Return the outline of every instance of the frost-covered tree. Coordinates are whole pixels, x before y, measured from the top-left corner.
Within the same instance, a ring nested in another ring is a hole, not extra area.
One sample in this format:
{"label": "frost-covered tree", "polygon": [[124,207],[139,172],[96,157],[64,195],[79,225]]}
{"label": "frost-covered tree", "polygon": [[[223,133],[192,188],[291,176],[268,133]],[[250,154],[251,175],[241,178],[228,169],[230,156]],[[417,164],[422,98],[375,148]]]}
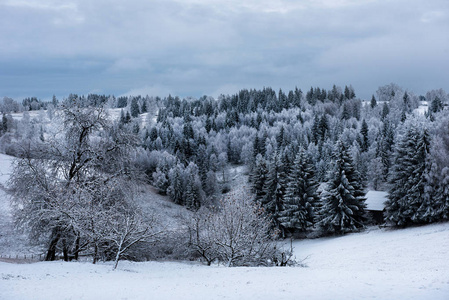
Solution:
{"label": "frost-covered tree", "polygon": [[219,193],[219,188],[216,175],[212,170],[211,170],[206,173],[206,178],[204,191],[206,195],[207,199],[207,204],[215,204],[216,201]]}
{"label": "frost-covered tree", "polygon": [[373,94],[370,102],[370,105],[373,110],[377,105],[377,102],[375,97]]}
{"label": "frost-covered tree", "polygon": [[12,192],[17,224],[30,234],[31,238],[46,244],[47,248],[46,260],[55,260],[57,249],[62,247],[65,260],[70,255],[77,256],[81,250],[92,249],[94,253],[94,263],[99,252],[106,249],[100,249],[100,245],[108,229],[104,225],[112,210],[119,206],[126,207],[129,199],[134,194],[133,183],[139,179],[130,161],[130,152],[137,142],[135,136],[126,134],[111,124],[105,110],[102,106],[86,108],[80,98],[67,99],[62,107],[62,119],[55,133],[49,136],[46,144],[35,147],[21,148],[20,157],[15,162],[9,185]]}
{"label": "frost-covered tree", "polygon": [[366,221],[365,210],[365,195],[360,176],[354,167],[352,158],[348,149],[343,142],[339,141],[334,152],[334,158],[333,166],[328,175],[328,180],[325,188],[321,195],[321,205],[319,226],[327,233],[343,233],[356,230],[363,227]]}
{"label": "frost-covered tree", "polygon": [[185,176],[184,167],[181,163],[177,163],[174,167],[170,169],[169,174],[170,186],[167,188],[167,192],[170,197],[174,203],[182,205],[184,205],[184,197],[185,189],[184,191],[185,185]]}
{"label": "frost-covered tree", "polygon": [[252,191],[255,195],[255,200],[258,201],[262,201],[265,195],[264,187],[267,179],[268,169],[266,161],[261,154],[257,154],[257,155],[253,172],[251,176],[251,179]]}
{"label": "frost-covered tree", "polygon": [[268,170],[264,184],[263,189],[264,196],[261,200],[261,205],[269,215],[273,217],[276,226],[280,226],[279,220],[278,220],[280,212],[283,210],[283,198],[285,194],[287,174],[286,170],[281,157],[281,153],[274,153],[272,159],[267,163]]}
{"label": "frost-covered tree", "polygon": [[360,131],[361,137],[361,142],[360,147],[361,152],[365,152],[368,151],[369,147],[369,140],[368,133],[369,135],[368,129],[368,125],[365,120],[366,119],[363,119]]}
{"label": "frost-covered tree", "polygon": [[199,209],[203,205],[205,201],[205,194],[202,188],[202,184],[200,179],[198,167],[195,163],[191,162],[185,169],[185,189],[184,196],[185,194],[184,204],[188,209],[195,210]]}
{"label": "frost-covered tree", "polygon": [[139,243],[145,242],[148,243],[155,243],[160,236],[162,232],[154,227],[157,221],[153,218],[145,218],[139,213],[137,209],[130,209],[128,208],[123,210],[114,210],[108,219],[106,225],[109,230],[108,230],[103,239],[110,243],[110,250],[114,252],[114,270],[116,269],[120,260],[135,246]]}
{"label": "frost-covered tree", "polygon": [[414,223],[422,223],[423,219],[419,211],[424,199],[425,190],[428,183],[425,175],[428,168],[428,159],[430,140],[427,130],[419,127],[418,125],[411,122],[406,129],[406,131],[396,146],[393,165],[391,169],[389,199],[386,203],[386,208],[385,217],[387,222],[400,226],[405,226]]}
{"label": "frost-covered tree", "polygon": [[152,174],[153,181],[153,185],[158,188],[160,194],[165,195],[169,186],[170,183],[166,173],[158,167],[157,167],[156,171]]}
{"label": "frost-covered tree", "polygon": [[270,219],[267,215],[263,213],[263,209],[256,203],[245,192],[238,194],[234,193],[222,199],[217,207],[214,207],[210,210],[203,209],[198,212],[188,226],[190,247],[200,255],[209,264],[215,260],[229,267],[236,266],[263,266],[274,265],[277,258],[282,255],[277,249],[275,241],[276,234],[271,227]]}
{"label": "frost-covered tree", "polygon": [[290,231],[295,230],[304,231],[314,224],[315,220],[315,211],[318,199],[317,194],[317,189],[318,185],[315,179],[313,167],[308,158],[304,149],[301,147],[297,155],[287,181],[286,193],[284,198],[283,209],[279,214],[279,221],[281,226]]}
{"label": "frost-covered tree", "polygon": [[132,117],[135,118],[140,114],[140,110],[137,98],[135,96],[131,101],[130,112]]}

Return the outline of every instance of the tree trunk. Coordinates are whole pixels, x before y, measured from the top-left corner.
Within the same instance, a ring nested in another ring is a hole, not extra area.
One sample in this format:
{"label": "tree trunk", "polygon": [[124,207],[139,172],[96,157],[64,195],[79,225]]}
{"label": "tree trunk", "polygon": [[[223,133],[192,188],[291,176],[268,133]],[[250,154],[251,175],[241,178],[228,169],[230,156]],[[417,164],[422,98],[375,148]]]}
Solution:
{"label": "tree trunk", "polygon": [[80,237],[78,234],[75,242],[75,246],[74,259],[77,260],[78,260],[80,248]]}
{"label": "tree trunk", "polygon": [[68,262],[69,260],[68,252],[68,248],[65,237],[62,242],[63,244],[63,258],[65,262]]}
{"label": "tree trunk", "polygon": [[56,246],[60,239],[60,233],[59,228],[54,228],[52,232],[52,235],[50,243],[48,248],[47,253],[45,260],[46,261],[54,261],[56,257]]}
{"label": "tree trunk", "polygon": [[120,258],[120,251],[118,251],[116,255],[115,261],[113,269],[115,270],[117,268]]}
{"label": "tree trunk", "polygon": [[93,264],[96,264],[97,260],[98,252],[98,248],[97,244],[95,244],[94,251]]}

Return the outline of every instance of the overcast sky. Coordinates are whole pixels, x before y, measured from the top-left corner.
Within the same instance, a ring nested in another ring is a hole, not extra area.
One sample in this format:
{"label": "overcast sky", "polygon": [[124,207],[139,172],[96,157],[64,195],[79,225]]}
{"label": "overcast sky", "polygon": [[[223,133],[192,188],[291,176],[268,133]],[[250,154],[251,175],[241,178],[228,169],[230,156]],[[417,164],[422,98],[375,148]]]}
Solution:
{"label": "overcast sky", "polygon": [[343,87],[352,83],[357,96],[369,99],[379,86],[393,82],[417,94],[423,94],[428,90],[442,88],[449,92],[449,0],[375,0],[371,1],[347,0],[296,1],[290,0],[141,0],[113,1],[99,0],[0,0],[0,95],[21,99],[30,95],[49,100],[54,93],[59,99],[71,93],[83,94],[94,93],[124,95],[134,94],[191,96],[231,94],[243,88],[261,88],[265,86],[287,90],[297,87],[307,91],[311,86],[329,89],[335,84]]}

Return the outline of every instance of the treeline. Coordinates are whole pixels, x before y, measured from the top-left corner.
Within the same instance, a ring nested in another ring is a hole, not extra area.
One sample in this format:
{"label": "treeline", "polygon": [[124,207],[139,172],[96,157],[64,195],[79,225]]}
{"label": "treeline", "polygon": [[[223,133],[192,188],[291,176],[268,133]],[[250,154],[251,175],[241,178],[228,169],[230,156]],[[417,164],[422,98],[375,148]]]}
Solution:
{"label": "treeline", "polygon": [[[386,220],[395,225],[433,222],[448,218],[449,206],[443,182],[447,182],[449,145],[449,136],[446,129],[449,117],[445,108],[449,99],[443,90],[433,90],[419,97],[393,84],[379,88],[369,101],[358,99],[352,86],[342,88],[335,86],[328,90],[314,86],[304,94],[298,87],[287,92],[265,88],[260,90],[244,89],[233,95],[223,95],[216,99],[205,96],[198,99],[173,97],[121,97],[92,95],[84,96],[70,95],[67,100],[74,99],[83,106],[102,106],[121,109],[117,126],[137,136],[140,141],[135,149],[134,164],[146,173],[148,180],[163,194],[167,194],[176,203],[193,210],[216,204],[221,194],[231,190],[230,170],[233,165],[245,165],[254,197],[270,215],[275,224],[283,233],[304,232],[319,230],[326,232],[344,232],[361,228],[368,222],[365,211],[364,196],[368,189],[389,191],[390,195],[386,212]],[[45,129],[35,124],[34,135],[45,139]],[[8,128],[21,127],[20,122],[8,122],[8,115],[4,114]],[[420,115],[418,107],[427,103],[426,113]]]}
{"label": "treeline", "polygon": [[[447,113],[444,108],[448,100],[447,94],[441,90],[428,92],[425,97],[414,95],[392,84],[379,88],[369,101],[358,100],[352,87],[339,88],[334,86],[331,90],[313,88],[304,95],[301,90],[295,89],[285,93],[281,90],[277,93],[268,87],[262,90],[242,90],[238,94],[220,97],[216,100],[205,96],[200,99],[181,99],[170,96],[162,100],[156,124],[146,129],[143,134],[143,147],[147,155],[147,172],[162,193],[168,193],[174,201],[192,208],[211,203],[216,190],[225,192],[229,189],[227,175],[229,164],[245,164],[248,168],[250,182],[255,198],[271,216],[281,231],[305,231],[319,228],[325,232],[345,232],[362,227],[367,223],[364,200],[365,191],[369,189],[390,191],[391,199],[401,209],[413,215],[404,222],[390,216],[398,212],[387,205],[386,219],[396,225],[431,222],[447,218],[448,207],[441,192],[425,202],[429,188],[420,183],[420,188],[411,183],[410,188],[398,199],[394,198],[395,189],[405,185],[394,185],[398,171],[398,161],[402,136],[412,128],[426,131],[429,136],[429,146],[425,155],[413,162],[415,166],[419,161],[442,160],[449,150],[437,141],[447,134],[442,132],[443,125],[447,120]],[[448,164],[436,164],[432,173],[443,182]],[[185,193],[175,193],[180,190],[185,191],[192,186],[196,188],[195,205]],[[426,99],[429,107],[423,115],[419,113],[419,106]],[[427,210],[429,201],[439,208],[439,212]],[[408,201],[414,198],[416,210],[411,213]],[[415,178],[430,176],[426,173],[415,173]],[[184,178],[184,183],[180,184],[179,178]],[[206,193],[207,187],[215,187]],[[189,170],[183,176],[184,168]]]}
{"label": "treeline", "polygon": [[[45,260],[55,260],[61,254],[64,260],[78,259],[80,255],[90,255],[94,264],[99,260],[115,260],[114,269],[122,258],[141,260],[153,257],[192,259],[204,258],[208,263],[217,262],[232,266],[287,265],[292,255],[277,247],[275,240],[276,234],[261,209],[244,193],[235,201],[228,197],[221,200],[219,207],[199,210],[200,206],[205,206],[200,197],[203,192],[200,179],[194,177],[198,170],[193,162],[185,167],[175,161],[180,173],[174,173],[171,196],[182,193],[178,202],[198,212],[183,222],[184,226],[169,229],[159,223],[166,216],[143,210],[139,207],[143,178],[140,165],[135,162],[141,140],[138,135],[125,125],[112,121],[105,105],[87,106],[80,98],[64,99],[42,138],[32,135],[16,140],[16,155],[7,187],[12,199],[14,216],[17,227],[29,234],[31,240],[46,247]],[[16,125],[17,138],[28,131],[21,126],[31,125],[29,118],[22,118]],[[177,179],[182,186],[174,185]],[[200,185],[192,184],[196,180]]]}

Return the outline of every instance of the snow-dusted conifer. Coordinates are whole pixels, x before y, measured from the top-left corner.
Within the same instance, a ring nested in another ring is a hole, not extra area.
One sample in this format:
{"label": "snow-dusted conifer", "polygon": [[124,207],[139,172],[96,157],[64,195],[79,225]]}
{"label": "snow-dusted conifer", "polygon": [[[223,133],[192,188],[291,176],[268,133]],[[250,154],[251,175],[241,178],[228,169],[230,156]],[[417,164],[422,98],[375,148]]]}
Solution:
{"label": "snow-dusted conifer", "polygon": [[130,106],[131,116],[134,118],[138,117],[139,113],[140,115],[140,110],[139,105],[137,99],[138,98],[133,98],[131,102],[131,108]]}
{"label": "snow-dusted conifer", "polygon": [[185,198],[184,202],[186,207],[193,210],[199,209],[204,201],[205,195],[202,186],[201,180],[199,174],[198,166],[195,163],[192,162],[186,167],[185,172],[186,179],[185,190]]}
{"label": "snow-dusted conifer", "polygon": [[286,184],[286,179],[287,175],[282,161],[280,153],[274,153],[271,159],[268,163],[268,171],[265,183],[263,189],[265,195],[261,200],[262,207],[264,208],[266,212],[272,216],[274,220],[276,225],[279,226],[278,217],[283,208],[283,199],[285,192]]}
{"label": "snow-dusted conifer", "polygon": [[170,169],[169,173],[170,185],[167,190],[167,192],[170,197],[173,201],[174,203],[183,205],[184,203],[184,166],[180,163],[178,163],[178,164],[171,169]]}
{"label": "snow-dusted conifer", "polygon": [[281,226],[289,230],[295,230],[304,231],[314,223],[315,219],[315,210],[317,199],[317,184],[315,180],[313,166],[311,165],[304,149],[301,147],[296,157],[291,171],[288,177],[286,192],[284,199],[284,205],[283,209],[280,213],[279,219]]}
{"label": "snow-dusted conifer", "polygon": [[363,227],[366,220],[365,213],[365,195],[359,174],[354,167],[352,158],[347,147],[340,140],[336,146],[334,154],[334,165],[328,176],[327,186],[322,195],[322,206],[320,211],[321,219],[319,224],[326,233],[342,233],[352,231],[357,229]]}
{"label": "snow-dusted conifer", "polygon": [[267,164],[265,160],[261,154],[258,154],[256,157],[255,165],[253,173],[251,176],[252,190],[252,191],[255,195],[255,199],[257,202],[261,201],[264,197],[265,193],[263,187],[264,187],[267,176],[268,170]]}
{"label": "snow-dusted conifer", "polygon": [[426,169],[426,162],[429,151],[429,136],[426,130],[421,130],[414,124],[412,124],[397,145],[394,157],[394,163],[391,172],[390,183],[391,187],[389,195],[389,199],[386,203],[386,220],[389,222],[399,226],[403,226],[414,223],[422,223],[424,220],[420,217],[422,216],[418,211],[422,204],[423,200],[424,190],[427,184],[425,175]]}

